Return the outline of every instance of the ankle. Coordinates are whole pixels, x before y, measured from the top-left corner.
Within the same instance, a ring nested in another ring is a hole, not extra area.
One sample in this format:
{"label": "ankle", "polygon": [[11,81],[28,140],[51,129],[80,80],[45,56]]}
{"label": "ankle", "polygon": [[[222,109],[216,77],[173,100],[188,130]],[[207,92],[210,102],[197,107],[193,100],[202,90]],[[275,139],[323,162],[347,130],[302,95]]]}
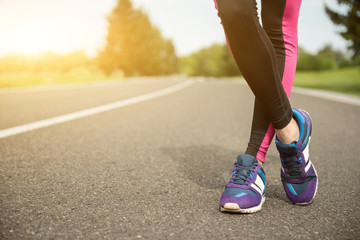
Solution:
{"label": "ankle", "polygon": [[298,141],[300,136],[300,132],[298,124],[294,118],[292,118],[290,122],[287,126],[282,129],[275,129],[275,130],[277,137],[280,141],[281,142],[285,144],[290,144],[295,141]]}

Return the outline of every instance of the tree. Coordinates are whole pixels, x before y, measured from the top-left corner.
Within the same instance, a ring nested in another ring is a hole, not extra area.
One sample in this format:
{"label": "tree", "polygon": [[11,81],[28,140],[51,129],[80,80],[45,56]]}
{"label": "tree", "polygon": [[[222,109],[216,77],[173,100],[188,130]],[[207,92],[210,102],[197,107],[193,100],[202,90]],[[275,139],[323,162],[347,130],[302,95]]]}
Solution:
{"label": "tree", "polygon": [[140,75],[156,75],[173,73],[177,71],[177,59],[172,42],[163,38],[160,32],[156,27],[152,25],[147,15],[139,9],[134,9],[130,0],[118,0],[117,5],[108,18],[108,34],[106,40],[106,45],[104,49],[100,51],[98,59],[100,67],[108,74],[116,70],[122,70],[127,76]]}
{"label": "tree", "polygon": [[231,55],[226,44],[221,45],[215,44],[207,48],[202,49],[188,56],[184,57],[180,59],[182,71],[186,73],[189,76],[213,76],[217,77],[224,76],[237,76],[241,75],[236,64]]}
{"label": "tree", "polygon": [[353,59],[360,57],[360,0],[336,0],[340,5],[344,5],[348,6],[346,13],[344,14],[332,10],[325,4],[325,9],[327,14],[330,18],[334,24],[339,25],[344,27],[345,29],[344,31],[340,32],[341,36],[347,40],[351,41],[351,45],[349,47],[353,52]]}
{"label": "tree", "polygon": [[324,62],[327,62],[327,65],[328,69],[332,69],[337,68],[347,67],[351,65],[350,59],[347,57],[346,57],[344,53],[338,50],[334,50],[332,46],[330,45],[325,45],[323,48],[318,51],[317,56],[324,59]]}
{"label": "tree", "polygon": [[297,70],[302,71],[316,71],[329,70],[339,68],[347,67],[353,65],[343,52],[333,49],[331,45],[326,45],[316,53],[318,54],[313,54],[306,52],[303,48],[299,47],[298,52]]}

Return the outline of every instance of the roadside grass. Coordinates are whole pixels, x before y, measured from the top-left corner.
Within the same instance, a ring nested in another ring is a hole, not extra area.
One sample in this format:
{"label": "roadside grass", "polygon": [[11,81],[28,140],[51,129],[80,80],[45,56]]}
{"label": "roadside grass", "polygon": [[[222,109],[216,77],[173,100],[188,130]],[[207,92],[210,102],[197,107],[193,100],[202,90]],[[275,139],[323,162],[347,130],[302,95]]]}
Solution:
{"label": "roadside grass", "polygon": [[[42,85],[49,85],[86,82],[116,79],[124,79],[124,74],[120,71],[116,72],[109,76],[107,76],[101,71],[97,69],[93,69],[86,67],[78,67],[64,73],[60,72],[47,72],[11,73],[0,73],[0,88],[24,87]],[[310,72],[298,71],[295,77],[294,86],[332,91],[359,96],[360,96],[360,67],[354,67],[348,68],[327,71],[312,71]]]}
{"label": "roadside grass", "polygon": [[44,85],[51,85],[73,83],[89,82],[102,80],[119,79],[123,79],[124,77],[122,72],[115,72],[109,76],[100,71],[81,67],[73,69],[67,72],[33,72],[11,73],[0,73],[0,88],[24,87]]}
{"label": "roadside grass", "polygon": [[338,92],[359,96],[360,96],[360,67],[350,67],[352,68],[347,68],[328,71],[322,71],[314,72],[316,71],[306,72],[298,71],[295,77],[294,86],[302,87],[306,88],[319,89]]}

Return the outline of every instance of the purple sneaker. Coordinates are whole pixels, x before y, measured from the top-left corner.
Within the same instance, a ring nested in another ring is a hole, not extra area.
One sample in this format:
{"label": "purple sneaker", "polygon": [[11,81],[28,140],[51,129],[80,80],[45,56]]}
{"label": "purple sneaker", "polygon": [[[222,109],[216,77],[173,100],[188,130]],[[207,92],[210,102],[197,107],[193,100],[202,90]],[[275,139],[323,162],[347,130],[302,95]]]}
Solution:
{"label": "purple sneaker", "polygon": [[299,205],[305,205],[311,203],[316,194],[318,182],[317,174],[309,156],[309,147],[312,129],[312,122],[309,114],[303,110],[293,109],[294,118],[298,123],[300,130],[300,139],[288,145],[281,143],[276,137],[276,145],[280,155],[282,167],[281,170],[281,177],[284,189],[289,200],[293,203]]}
{"label": "purple sneaker", "polygon": [[245,213],[252,213],[260,211],[265,200],[265,196],[264,193],[266,184],[266,180],[265,173],[261,166],[255,157],[247,154],[242,154],[237,157],[237,160],[234,164],[233,172],[229,182],[226,186],[225,190],[222,195],[220,201],[220,210],[224,212]]}

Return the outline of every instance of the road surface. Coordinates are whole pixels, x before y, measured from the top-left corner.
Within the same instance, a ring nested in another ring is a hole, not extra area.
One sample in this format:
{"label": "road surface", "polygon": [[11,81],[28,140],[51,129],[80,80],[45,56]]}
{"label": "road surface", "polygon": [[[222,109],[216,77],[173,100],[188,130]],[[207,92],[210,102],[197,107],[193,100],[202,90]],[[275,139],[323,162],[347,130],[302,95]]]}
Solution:
{"label": "road surface", "polygon": [[[293,106],[303,108],[310,112],[314,123],[311,147],[311,157],[319,176],[319,188],[316,198],[310,206],[293,206],[285,196],[280,179],[280,163],[275,147],[271,146],[264,166],[267,178],[266,201],[261,212],[252,215],[224,214],[219,211],[219,199],[231,172],[236,156],[245,150],[250,132],[253,98],[249,88],[238,81],[222,80],[199,81],[195,79],[193,84],[172,93],[130,105],[35,130],[0,138],[0,239],[336,239],[360,239],[360,209],[358,201],[360,194],[360,107],[300,94],[292,94],[291,101]],[[27,90],[0,91],[0,130],[14,127],[152,93],[182,83],[183,79],[152,79],[98,84],[77,85],[55,89],[50,88]]]}

